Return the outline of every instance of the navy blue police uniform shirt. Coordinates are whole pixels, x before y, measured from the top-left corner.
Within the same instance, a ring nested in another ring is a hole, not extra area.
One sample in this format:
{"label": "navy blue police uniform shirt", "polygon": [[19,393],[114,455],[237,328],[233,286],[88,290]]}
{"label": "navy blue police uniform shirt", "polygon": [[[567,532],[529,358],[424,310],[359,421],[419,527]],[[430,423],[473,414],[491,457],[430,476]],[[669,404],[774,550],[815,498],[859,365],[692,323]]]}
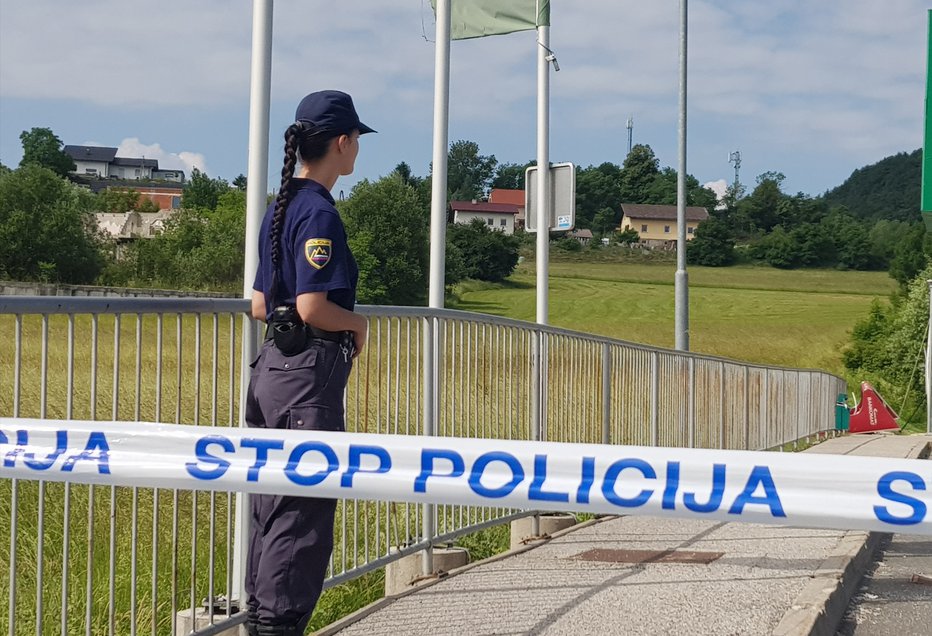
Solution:
{"label": "navy blue police uniform shirt", "polygon": [[[346,231],[331,194],[324,186],[310,179],[293,179],[294,194],[287,208],[281,242],[281,270],[277,304],[295,304],[297,294],[326,291],[328,300],[350,311],[354,309],[359,270],[348,245]],[[259,264],[253,288],[265,294],[267,320],[271,315],[274,300],[270,297],[273,269],[271,257],[270,229],[274,206],[272,202],[264,217],[259,235]]]}

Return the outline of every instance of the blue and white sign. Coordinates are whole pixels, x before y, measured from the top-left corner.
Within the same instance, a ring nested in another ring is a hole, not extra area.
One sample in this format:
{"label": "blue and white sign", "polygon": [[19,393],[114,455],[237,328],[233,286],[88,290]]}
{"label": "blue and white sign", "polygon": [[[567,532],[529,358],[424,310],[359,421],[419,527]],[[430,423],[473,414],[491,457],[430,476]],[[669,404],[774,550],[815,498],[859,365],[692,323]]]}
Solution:
{"label": "blue and white sign", "polygon": [[190,426],[145,423],[0,419],[0,478],[37,479],[111,485],[300,495],[331,498],[351,498],[615,514],[636,514],[711,519],[822,528],[877,530],[932,535],[932,462],[922,460],[582,444]]}

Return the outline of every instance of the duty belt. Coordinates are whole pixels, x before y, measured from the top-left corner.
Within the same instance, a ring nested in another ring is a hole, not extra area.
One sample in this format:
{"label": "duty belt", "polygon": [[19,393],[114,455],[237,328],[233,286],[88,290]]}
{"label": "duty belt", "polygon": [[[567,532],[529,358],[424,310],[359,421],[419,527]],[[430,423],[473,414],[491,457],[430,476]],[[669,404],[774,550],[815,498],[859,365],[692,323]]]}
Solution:
{"label": "duty belt", "polygon": [[[315,338],[339,343],[342,342],[352,342],[352,332],[348,331],[329,331],[317,328],[305,323],[305,332],[309,338]],[[266,338],[267,340],[272,338],[271,324],[266,331]]]}

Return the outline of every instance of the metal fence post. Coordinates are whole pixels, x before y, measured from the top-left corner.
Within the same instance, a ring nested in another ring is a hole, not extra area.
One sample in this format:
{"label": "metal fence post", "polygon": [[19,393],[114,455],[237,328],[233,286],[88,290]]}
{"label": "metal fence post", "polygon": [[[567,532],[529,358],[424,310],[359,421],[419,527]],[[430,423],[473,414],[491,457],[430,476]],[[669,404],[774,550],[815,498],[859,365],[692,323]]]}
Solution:
{"label": "metal fence post", "polygon": [[744,366],[744,434],[745,442],[744,446],[745,450],[750,450],[750,390],[749,386],[750,378],[750,367]]}
{"label": "metal fence post", "polygon": [[611,382],[612,362],[611,357],[612,353],[610,344],[603,342],[602,349],[602,444],[611,444]]}
{"label": "metal fence post", "polygon": [[659,412],[659,355],[656,351],[651,353],[651,363],[650,367],[651,381],[650,428],[651,446],[659,446],[659,428],[658,424]]}
{"label": "metal fence post", "polygon": [[[425,321],[423,362],[424,361],[423,425],[422,429],[425,436],[431,436],[435,434],[435,427],[437,399],[436,354],[436,319],[428,316]],[[422,555],[422,574],[429,577],[433,572],[432,546],[431,542],[436,532],[434,515],[436,507],[432,504],[422,504],[422,529],[423,539],[429,543]]]}
{"label": "metal fence post", "polygon": [[696,386],[695,369],[695,358],[690,356],[688,362],[688,384],[689,382],[687,397],[687,443],[689,448],[695,448],[695,397]]}
{"label": "metal fence post", "polygon": [[[531,392],[530,396],[531,408],[530,412],[531,418],[529,430],[530,441],[537,441],[541,440],[542,422],[545,413],[543,404],[545,389],[542,384],[543,376],[543,334],[541,328],[537,328],[532,332],[531,363]],[[531,535],[537,537],[540,533],[539,515],[534,515],[531,520]]]}

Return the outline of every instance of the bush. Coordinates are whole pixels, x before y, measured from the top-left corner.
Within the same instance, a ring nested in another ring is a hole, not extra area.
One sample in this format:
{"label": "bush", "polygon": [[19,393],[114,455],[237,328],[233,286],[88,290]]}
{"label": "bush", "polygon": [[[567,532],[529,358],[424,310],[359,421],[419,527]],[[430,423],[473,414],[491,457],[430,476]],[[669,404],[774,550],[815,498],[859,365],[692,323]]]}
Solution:
{"label": "bush", "polygon": [[415,188],[403,182],[393,174],[374,182],[364,180],[354,187],[349,198],[338,206],[345,222],[349,243],[360,269],[359,287],[356,293],[360,303],[375,304],[418,305],[423,303],[427,291],[429,219],[429,210],[423,206]]}
{"label": "bush", "polygon": [[712,217],[698,225],[693,239],[687,243],[687,261],[692,264],[715,267],[731,265],[735,260],[735,243],[728,224],[718,218]]}
{"label": "bush", "polygon": [[103,239],[98,232],[92,211],[95,202],[92,194],[73,185],[49,169],[36,165],[26,165],[14,171],[5,171],[0,176],[0,276],[20,280],[85,284],[93,282],[104,266]]}
{"label": "bush", "polygon": [[568,237],[557,239],[553,244],[553,246],[558,249],[568,252],[578,252],[582,250],[583,246],[578,240]]}
{"label": "bush", "polygon": [[447,284],[454,284],[459,280],[467,278],[492,282],[499,282],[511,275],[518,263],[520,240],[513,235],[508,235],[503,232],[491,229],[478,218],[467,224],[451,224],[447,230],[447,253],[456,255],[461,262],[457,264],[456,270],[452,271],[448,263],[447,274],[460,273],[461,279],[448,278]]}

